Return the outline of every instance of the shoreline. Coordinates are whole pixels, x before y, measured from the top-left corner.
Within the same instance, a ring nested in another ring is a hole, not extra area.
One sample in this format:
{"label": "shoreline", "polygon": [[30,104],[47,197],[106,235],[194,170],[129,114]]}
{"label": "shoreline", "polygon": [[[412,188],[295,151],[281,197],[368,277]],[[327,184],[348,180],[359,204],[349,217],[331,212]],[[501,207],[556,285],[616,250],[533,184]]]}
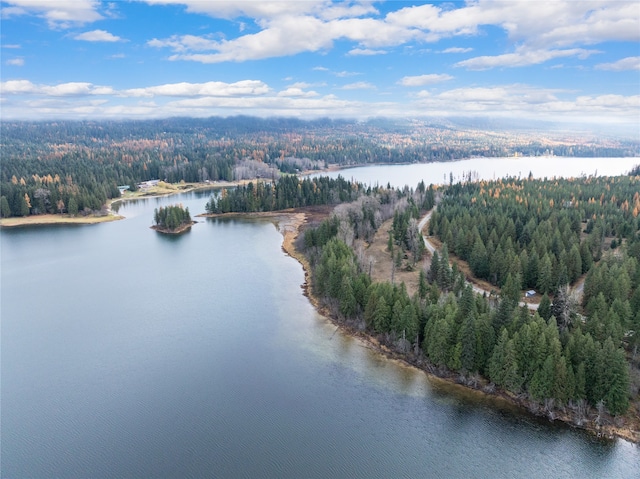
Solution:
{"label": "shoreline", "polygon": [[76,217],[65,215],[48,214],[44,215],[32,215],[24,217],[13,217],[0,219],[0,228],[12,228],[36,226],[67,225],[89,225],[105,223],[125,219],[125,216],[111,214],[99,216],[90,215],[85,217],[82,216]]}
{"label": "shoreline", "polygon": [[121,202],[136,201],[142,199],[150,199],[170,196],[182,193],[186,193],[199,190],[216,189],[239,186],[254,181],[260,181],[260,179],[255,179],[251,180],[241,180],[232,182],[222,181],[207,184],[205,183],[190,183],[182,185],[185,188],[180,188],[180,183],[170,184],[173,188],[163,188],[159,190],[153,190],[148,193],[139,194],[133,193],[117,198],[108,199],[106,204],[108,215],[97,215],[77,216],[73,217],[66,214],[55,214],[33,215],[18,217],[0,218],[0,228],[9,228],[29,226],[68,225],[88,225],[123,220],[127,217],[112,213],[112,206],[117,203]]}
{"label": "shoreline", "polygon": [[636,445],[640,445],[640,432],[627,426],[619,427],[611,424],[598,427],[590,422],[580,426],[571,422],[569,415],[558,412],[556,416],[551,419],[547,413],[536,413],[527,406],[526,401],[510,393],[497,389],[490,391],[485,390],[482,380],[474,387],[458,382],[459,374],[448,371],[441,375],[428,363],[419,364],[406,355],[394,351],[379,342],[376,338],[345,323],[332,316],[326,309],[322,307],[318,298],[314,296],[311,290],[311,268],[306,256],[295,247],[295,243],[301,228],[309,220],[305,212],[269,212],[272,217],[278,221],[278,226],[283,237],[282,250],[288,255],[300,263],[303,267],[305,280],[302,286],[305,295],[320,315],[346,334],[363,342],[366,347],[377,352],[389,360],[399,362],[404,366],[416,369],[424,373],[429,380],[437,384],[444,385],[481,399],[494,401],[498,404],[509,406],[538,419],[545,418],[554,424],[561,423],[569,427],[587,432],[596,437],[610,440],[621,439]]}
{"label": "shoreline", "polygon": [[156,225],[151,226],[150,229],[162,234],[173,235],[179,235],[185,233],[190,230],[192,226],[199,222],[195,221],[191,221],[190,223],[183,224],[179,226],[175,229],[170,229]]}

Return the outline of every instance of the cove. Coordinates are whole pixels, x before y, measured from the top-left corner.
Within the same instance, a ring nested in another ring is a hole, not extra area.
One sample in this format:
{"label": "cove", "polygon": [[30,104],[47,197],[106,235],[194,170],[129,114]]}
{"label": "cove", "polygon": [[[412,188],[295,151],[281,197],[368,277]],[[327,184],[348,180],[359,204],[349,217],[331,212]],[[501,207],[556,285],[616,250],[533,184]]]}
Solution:
{"label": "cove", "polygon": [[[640,460],[638,447],[623,441],[606,441],[462,394],[428,380],[424,374],[379,356],[359,341],[344,335],[316,312],[300,289],[305,277],[300,265],[281,251],[282,236],[270,221],[232,219],[200,220],[189,233],[176,237],[159,235],[150,229],[154,207],[181,202],[195,214],[202,211],[210,193],[195,192],[169,198],[147,199],[125,204],[118,211],[128,219],[103,225],[26,228],[0,231],[2,347],[2,477],[634,477]],[[419,181],[413,172],[410,184]]]}

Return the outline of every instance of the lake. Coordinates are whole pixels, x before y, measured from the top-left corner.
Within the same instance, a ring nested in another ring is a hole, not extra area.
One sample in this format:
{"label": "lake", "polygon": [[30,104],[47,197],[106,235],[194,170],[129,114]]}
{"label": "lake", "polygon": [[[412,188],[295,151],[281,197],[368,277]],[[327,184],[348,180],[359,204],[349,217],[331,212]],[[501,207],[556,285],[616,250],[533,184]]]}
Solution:
{"label": "lake", "polygon": [[[344,335],[315,311],[301,289],[305,277],[301,265],[281,251],[282,236],[270,221],[234,219],[200,219],[189,233],[175,238],[150,230],[155,207],[181,202],[194,214],[202,212],[211,192],[194,192],[168,198],[147,199],[123,204],[119,211],[127,219],[99,225],[3,229],[0,234],[1,272],[1,476],[9,478],[210,477],[349,478],[430,477],[580,478],[638,477],[640,448],[625,441],[602,441],[580,431],[531,416],[429,379],[422,373],[382,357],[357,340]],[[471,170],[484,174],[543,175],[618,174],[628,171],[639,159],[573,160],[573,170],[559,167],[565,159],[554,158],[543,172],[538,160],[481,159],[441,164],[364,167],[341,172],[360,181],[415,185],[422,178],[428,183]],[[517,169],[504,173],[500,165],[509,161]]]}

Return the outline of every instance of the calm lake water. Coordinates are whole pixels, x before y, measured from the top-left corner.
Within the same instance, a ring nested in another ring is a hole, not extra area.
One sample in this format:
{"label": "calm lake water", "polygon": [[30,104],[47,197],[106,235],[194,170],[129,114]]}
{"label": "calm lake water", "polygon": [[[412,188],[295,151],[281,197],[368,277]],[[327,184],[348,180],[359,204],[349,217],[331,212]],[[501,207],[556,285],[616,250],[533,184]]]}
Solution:
{"label": "calm lake water", "polygon": [[[198,192],[169,198],[141,200],[121,206],[127,220],[93,226],[25,228],[1,231],[1,476],[7,478],[199,477],[234,478],[419,477],[638,478],[640,448],[624,441],[603,442],[583,433],[457,392],[452,386],[432,384],[422,373],[387,360],[340,332],[316,313],[300,289],[305,277],[300,265],[281,251],[282,236],[269,221],[202,219],[189,233],[173,239],[150,230],[154,207],[181,202],[194,214],[202,212],[210,193]],[[450,172],[484,169],[491,176],[505,160],[473,160],[469,162],[351,169],[342,174],[364,181],[397,184],[439,181]],[[581,174],[624,173],[638,160],[583,160],[573,171],[560,170],[559,158],[550,163],[547,174],[536,170],[538,159],[522,175]]]}

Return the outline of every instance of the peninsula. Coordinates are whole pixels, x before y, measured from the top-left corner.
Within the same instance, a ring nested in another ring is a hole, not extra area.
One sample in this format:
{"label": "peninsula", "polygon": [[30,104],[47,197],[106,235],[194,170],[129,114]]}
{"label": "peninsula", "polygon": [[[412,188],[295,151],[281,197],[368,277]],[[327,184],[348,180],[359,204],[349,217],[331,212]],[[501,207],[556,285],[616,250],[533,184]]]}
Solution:
{"label": "peninsula", "polygon": [[[275,215],[279,220],[288,213],[276,207],[277,199],[296,216],[283,228],[285,250],[302,263],[307,274],[305,290],[318,310],[348,332],[359,337],[384,354],[417,367],[433,375],[479,392],[512,402],[534,414],[567,423],[605,437],[620,437],[638,443],[640,439],[640,422],[638,414],[637,335],[639,289],[637,267],[640,250],[637,195],[639,176],[563,180],[508,179],[437,187],[421,184],[415,189],[367,188],[346,182],[326,183],[323,195],[320,179],[280,182],[268,188],[242,187],[210,200],[206,208],[212,215],[227,214]],[[437,240],[440,249],[426,253],[419,220],[432,211],[436,201],[441,203],[426,227]],[[524,292],[534,284],[542,298],[533,311],[523,301]],[[493,289],[479,296],[468,282],[468,278]],[[324,197],[334,209],[318,215]],[[559,234],[537,235],[552,226]],[[595,201],[597,191],[607,191],[608,196]],[[503,216],[505,211],[514,211],[516,221]],[[453,227],[459,221],[471,222],[472,226]],[[475,221],[468,214],[478,215]]]}

